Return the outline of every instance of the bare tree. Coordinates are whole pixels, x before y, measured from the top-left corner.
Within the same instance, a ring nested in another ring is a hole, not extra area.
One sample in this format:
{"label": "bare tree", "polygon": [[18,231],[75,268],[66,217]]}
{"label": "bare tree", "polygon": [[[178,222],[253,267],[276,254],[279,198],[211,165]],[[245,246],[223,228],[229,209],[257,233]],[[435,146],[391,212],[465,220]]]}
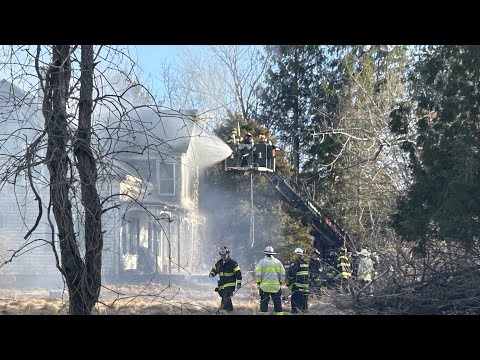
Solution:
{"label": "bare tree", "polygon": [[326,208],[334,209],[337,216],[342,217],[341,223],[347,228],[354,231],[358,242],[374,243],[385,237],[384,233],[387,226],[387,220],[393,209],[396,195],[405,188],[407,179],[407,159],[399,147],[401,143],[409,140],[393,136],[389,130],[389,115],[396,103],[405,93],[403,78],[407,60],[404,47],[374,46],[355,46],[346,48],[342,58],[346,80],[341,90],[337,117],[331,126],[321,125],[314,135],[314,141],[320,144],[329,137],[337,146],[336,152],[332,154],[331,161],[320,165],[331,176],[332,182],[325,182],[323,178],[317,178],[317,183],[322,183],[324,195],[322,199]]}
{"label": "bare tree", "polygon": [[213,126],[220,124],[227,118],[232,118],[235,113],[241,114],[244,119],[250,120],[257,105],[256,91],[261,82],[267,67],[269,55],[264,53],[263,47],[250,45],[236,45],[222,46],[218,45],[209,47],[202,53],[193,51],[187,48],[181,53],[177,64],[164,63],[160,64],[161,70],[161,79],[163,84],[165,96],[165,104],[173,108],[181,108],[186,106],[198,109]]}
{"label": "bare tree", "polygon": [[[148,191],[148,182],[140,177],[138,192],[124,191],[102,192],[107,182],[114,180],[118,182],[125,178],[125,166],[119,166],[119,153],[163,156],[169,145],[166,139],[159,138],[152,131],[152,125],[143,123],[139,110],[146,108],[161,117],[162,111],[146,88],[139,83],[135,70],[135,64],[126,50],[115,47],[84,45],[55,45],[51,46],[18,46],[4,47],[0,56],[4,57],[0,70],[10,81],[10,88],[1,93],[5,104],[0,117],[5,129],[0,135],[0,185],[3,191],[13,190],[18,205],[17,191],[22,190],[26,202],[33,201],[38,205],[35,220],[31,225],[31,213],[24,212],[21,217],[25,230],[24,243],[10,250],[1,263],[1,267],[23,254],[46,244],[51,246],[57,267],[63,277],[68,289],[70,314],[90,314],[98,300],[102,283],[103,218],[106,213],[119,207],[113,200],[121,196],[130,198],[141,205],[141,199]],[[36,234],[44,223],[48,225],[50,236]],[[141,146],[136,142],[139,136],[146,140]],[[12,151],[12,143],[19,144],[18,151]],[[160,220],[152,214],[152,221],[160,225]],[[48,167],[48,176],[43,168]],[[23,176],[25,183],[19,181]],[[76,219],[81,218],[81,225]]]}

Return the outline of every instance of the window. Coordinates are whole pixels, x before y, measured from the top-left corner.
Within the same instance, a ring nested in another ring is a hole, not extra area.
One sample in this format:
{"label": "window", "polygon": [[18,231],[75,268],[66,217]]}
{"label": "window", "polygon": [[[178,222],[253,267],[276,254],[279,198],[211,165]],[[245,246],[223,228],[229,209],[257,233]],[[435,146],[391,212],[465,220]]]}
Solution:
{"label": "window", "polygon": [[122,220],[122,246],[124,254],[137,254],[138,250],[139,242],[139,228],[140,222],[138,218],[133,217],[127,220],[125,219]]}
{"label": "window", "polygon": [[157,162],[158,184],[158,190],[160,195],[175,195],[175,163],[165,163]]}

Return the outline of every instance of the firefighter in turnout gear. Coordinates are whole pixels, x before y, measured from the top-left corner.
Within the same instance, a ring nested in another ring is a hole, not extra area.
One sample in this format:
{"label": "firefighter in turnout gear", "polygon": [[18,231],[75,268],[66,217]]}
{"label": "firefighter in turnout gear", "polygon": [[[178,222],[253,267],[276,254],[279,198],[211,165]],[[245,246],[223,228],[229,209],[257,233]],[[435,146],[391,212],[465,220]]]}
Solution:
{"label": "firefighter in turnout gear", "polygon": [[338,254],[339,253],[335,250],[333,249],[328,252],[328,255],[326,259],[325,270],[325,283],[326,287],[331,288],[333,288],[335,283],[336,277],[338,273],[336,269],[336,265]]}
{"label": "firefighter in turnout gear", "polygon": [[273,256],[273,255],[277,254],[271,246],[267,246],[264,251],[265,256],[257,265],[255,269],[255,275],[257,286],[259,287],[260,301],[260,315],[268,315],[268,305],[271,296],[273,302],[275,315],[283,315],[281,296],[281,287],[285,282],[285,270],[282,262]]}
{"label": "firefighter in turnout gear", "polygon": [[359,262],[357,272],[357,278],[360,283],[361,288],[367,285],[372,281],[374,269],[374,264],[371,258],[370,252],[366,249],[362,249],[359,253]]}
{"label": "firefighter in turnout gear", "polygon": [[309,261],[309,266],[310,286],[310,290],[315,292],[319,290],[321,286],[321,281],[322,263],[320,257],[320,251],[316,249],[314,249],[314,251]]}
{"label": "firefighter in turnout gear", "polygon": [[294,314],[299,312],[306,313],[308,310],[309,277],[309,264],[303,259],[304,253],[301,248],[296,248],[294,251],[295,257],[295,261],[289,268],[287,275],[287,285],[292,292],[291,299],[291,309]]}
{"label": "firefighter in turnout gear", "polygon": [[242,141],[240,147],[239,145],[240,153],[240,166],[245,166],[252,165],[253,163],[253,157],[255,148],[254,147],[255,144],[251,133],[247,133],[245,137]]}
{"label": "firefighter in turnout gear", "polygon": [[348,255],[346,246],[344,245],[340,247],[340,255],[337,260],[337,271],[339,272],[338,277],[340,280],[340,290],[348,290],[349,279],[351,278],[352,274],[351,268],[350,259]]}
{"label": "firefighter in turnout gear", "polygon": [[377,252],[374,251],[370,253],[370,259],[372,260],[373,264],[373,272],[372,281],[378,274],[378,269],[380,260],[378,255]]}
{"label": "firefighter in turnout gear", "polygon": [[213,267],[208,277],[213,277],[219,274],[218,287],[215,289],[221,297],[221,305],[220,309],[221,313],[230,312],[234,310],[231,298],[236,290],[241,289],[242,276],[240,268],[237,262],[230,258],[230,250],[226,247],[222,247],[219,252],[221,258]]}
{"label": "firefighter in turnout gear", "polygon": [[229,136],[227,140],[227,142],[232,150],[232,153],[231,158],[236,160],[235,161],[236,165],[239,165],[240,157],[240,153],[238,148],[238,144],[244,139],[236,132],[238,131],[234,128]]}
{"label": "firefighter in turnout gear", "polygon": [[243,140],[241,136],[237,134],[237,130],[235,129],[236,128],[232,129],[232,132],[227,140],[227,143],[232,145],[236,145],[242,141]]}

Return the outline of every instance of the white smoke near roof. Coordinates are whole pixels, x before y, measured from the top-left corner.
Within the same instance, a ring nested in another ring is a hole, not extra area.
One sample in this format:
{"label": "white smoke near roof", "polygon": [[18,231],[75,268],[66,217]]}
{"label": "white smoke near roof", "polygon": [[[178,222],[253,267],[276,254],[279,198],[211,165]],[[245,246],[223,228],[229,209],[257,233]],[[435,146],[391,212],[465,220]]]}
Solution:
{"label": "white smoke near roof", "polygon": [[98,121],[95,126],[99,137],[99,146],[105,153],[116,154],[141,154],[158,158],[169,157],[173,153],[191,153],[195,164],[202,168],[210,166],[227,158],[232,152],[229,146],[209,130],[198,118],[196,110],[173,110],[155,105],[155,101],[139,87],[129,88],[130,82],[120,76],[118,80],[102,88],[103,96],[108,93],[117,94],[122,94],[122,98],[118,99],[120,107],[110,108],[106,111],[96,108],[96,117]]}

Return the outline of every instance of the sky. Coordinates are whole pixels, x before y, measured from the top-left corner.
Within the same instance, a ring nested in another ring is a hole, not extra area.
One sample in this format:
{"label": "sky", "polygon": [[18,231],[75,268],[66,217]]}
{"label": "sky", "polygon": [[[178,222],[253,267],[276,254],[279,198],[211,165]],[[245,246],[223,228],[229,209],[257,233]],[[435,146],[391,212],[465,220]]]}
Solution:
{"label": "sky", "polygon": [[160,92],[161,88],[159,83],[160,69],[161,64],[166,60],[171,63],[174,63],[182,50],[188,47],[188,49],[194,52],[200,51],[206,46],[200,45],[129,45],[130,52],[134,60],[136,60],[138,65],[141,70],[141,79],[149,79],[149,84],[153,85],[154,92]]}
{"label": "sky", "polygon": [[[163,89],[160,82],[160,74],[161,64],[166,61],[169,63],[175,63],[179,58],[181,51],[187,49],[196,55],[208,47],[204,45],[128,45],[130,52],[130,54],[141,70],[140,73],[140,78],[144,81],[147,86],[152,88],[153,92],[157,94],[161,94]],[[0,69],[0,79],[8,79],[11,75]]]}
{"label": "sky", "polygon": [[[159,73],[158,72],[159,64],[166,59],[174,61],[177,54],[181,47],[185,47],[182,45],[133,45],[129,46],[131,53],[141,69],[147,77],[150,73],[153,76]],[[139,58],[135,59],[136,55]]]}

